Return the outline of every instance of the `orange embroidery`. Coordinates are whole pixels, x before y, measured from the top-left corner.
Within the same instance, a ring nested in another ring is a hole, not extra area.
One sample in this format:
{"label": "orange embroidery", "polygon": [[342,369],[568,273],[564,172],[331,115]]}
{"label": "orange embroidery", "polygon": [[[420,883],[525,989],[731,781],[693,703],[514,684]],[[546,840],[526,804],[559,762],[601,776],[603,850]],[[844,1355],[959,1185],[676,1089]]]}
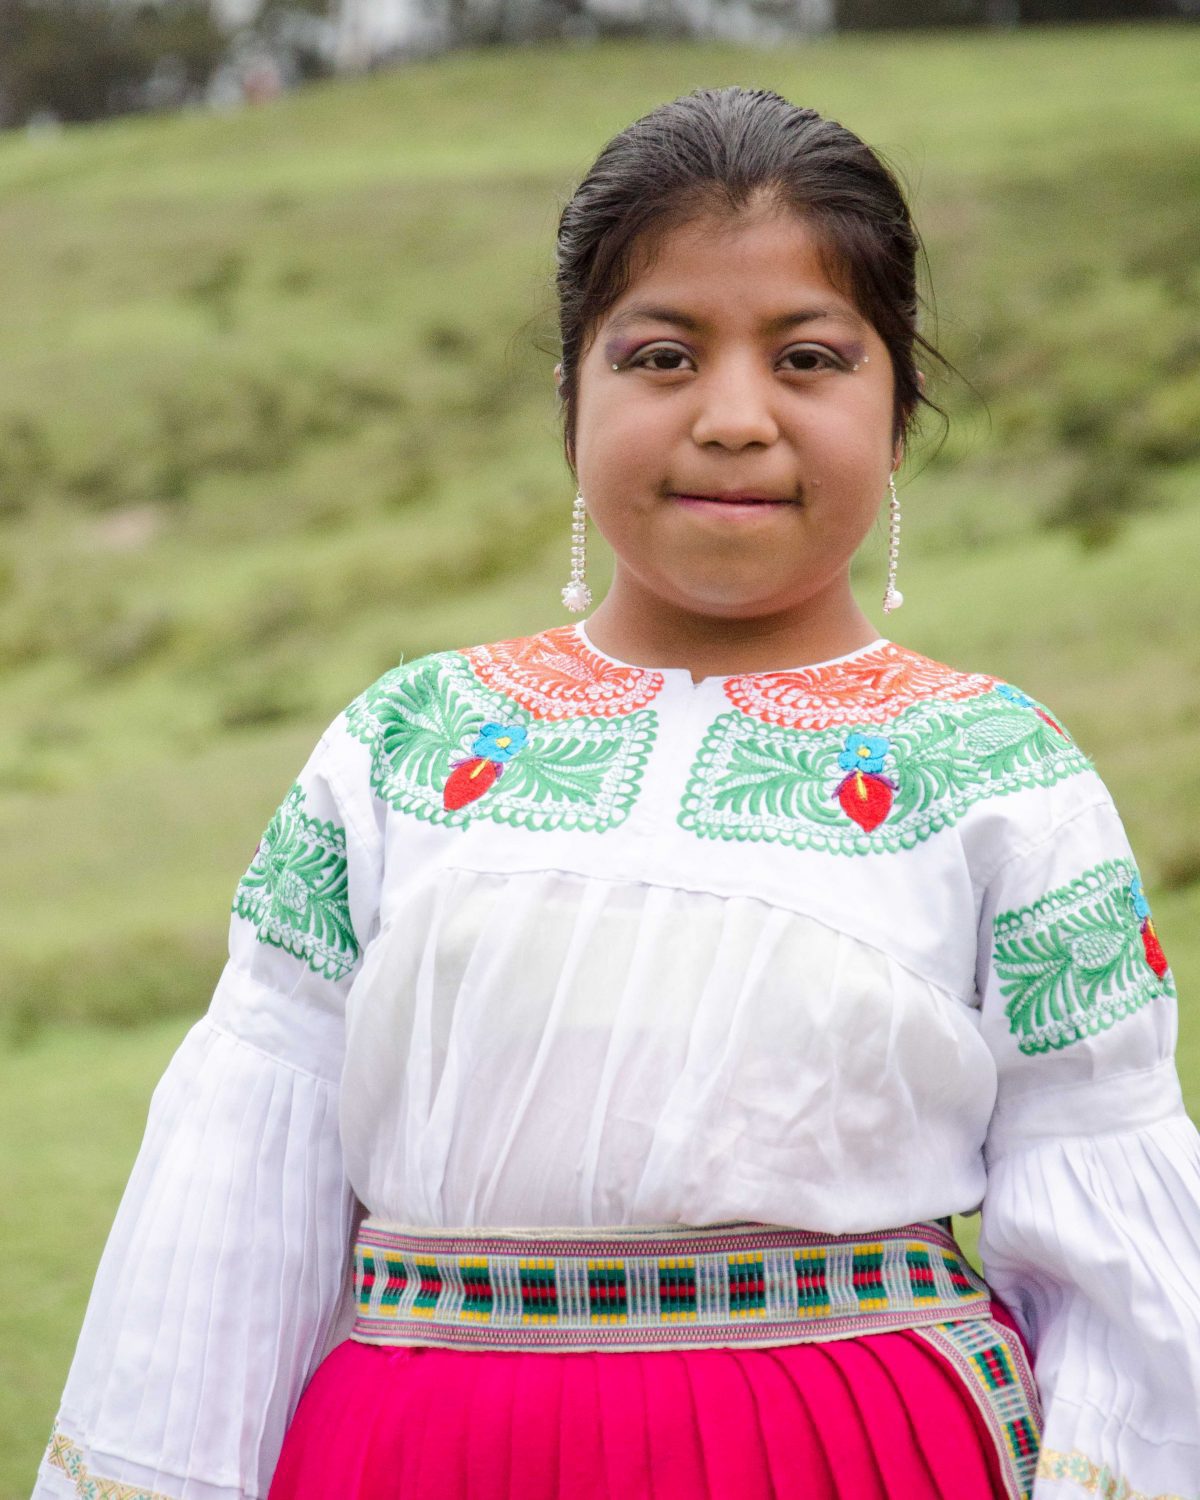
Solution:
{"label": "orange embroidery", "polygon": [[786,672],[745,674],[727,679],[724,691],[731,702],[742,711],[766,723],[787,728],[813,730],[891,721],[917,702],[933,699],[959,701],[982,695],[994,688],[997,680],[989,675],[958,672],[946,665],[889,642],[850,660]]}
{"label": "orange embroidery", "polygon": [[662,673],[647,668],[615,664],[591,649],[571,624],[547,629],[535,635],[466,648],[462,652],[477,677],[488,686],[508,695],[534,716],[543,720],[557,720],[582,715],[607,718],[626,714],[649,703],[665,686]]}

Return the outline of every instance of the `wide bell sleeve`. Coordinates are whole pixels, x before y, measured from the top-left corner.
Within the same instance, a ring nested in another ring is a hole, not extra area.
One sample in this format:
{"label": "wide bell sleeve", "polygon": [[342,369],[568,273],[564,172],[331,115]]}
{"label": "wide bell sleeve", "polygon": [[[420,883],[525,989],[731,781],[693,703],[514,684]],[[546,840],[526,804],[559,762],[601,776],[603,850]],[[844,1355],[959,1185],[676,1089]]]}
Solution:
{"label": "wide bell sleeve", "polygon": [[987,879],[981,910],[978,981],[982,1029],[997,1062],[998,1094],[985,1145],[988,1179],[982,1210],[980,1251],[986,1278],[1015,1315],[1032,1347],[1045,1424],[1033,1500],[1197,1500],[1200,1495],[1200,1136],[1185,1111],[1174,1058],[1178,1021],[1175,985],[1124,828],[1104,785],[1090,771],[1084,782],[1091,789],[1065,817],[1036,818]]}
{"label": "wide bell sleeve", "polygon": [[189,1030],[153,1093],[145,1134],[99,1266],[60,1407],[34,1492],[34,1500],[250,1500],[266,1495],[287,1423],[341,1312],[356,1202],[344,1172],[337,1122],[346,994],[377,924],[382,867],[382,830],[358,746],[340,714],[325,733],[271,820],[234,893],[226,961],[206,1015]]}

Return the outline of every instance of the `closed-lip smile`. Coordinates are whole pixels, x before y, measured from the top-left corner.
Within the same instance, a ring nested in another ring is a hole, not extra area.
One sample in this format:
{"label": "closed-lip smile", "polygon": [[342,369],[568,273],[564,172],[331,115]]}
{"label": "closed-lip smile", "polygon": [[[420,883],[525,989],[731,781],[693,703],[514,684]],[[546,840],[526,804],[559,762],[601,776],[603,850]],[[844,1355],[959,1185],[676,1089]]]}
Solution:
{"label": "closed-lip smile", "polygon": [[676,492],[672,498],[687,500],[698,500],[725,503],[789,503],[788,497],[770,496],[745,492],[734,492],[713,494]]}

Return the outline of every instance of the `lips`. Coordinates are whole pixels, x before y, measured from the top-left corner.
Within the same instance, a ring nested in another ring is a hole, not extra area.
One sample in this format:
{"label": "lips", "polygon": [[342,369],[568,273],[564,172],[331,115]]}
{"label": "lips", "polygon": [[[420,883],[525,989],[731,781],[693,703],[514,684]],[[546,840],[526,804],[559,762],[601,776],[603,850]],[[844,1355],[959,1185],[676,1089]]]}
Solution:
{"label": "lips", "polygon": [[796,508],[793,502],[770,497],[732,496],[698,496],[676,493],[669,498],[680,511],[705,519],[698,524],[716,525],[719,529],[728,526],[750,528],[773,525],[771,517],[784,510]]}
{"label": "lips", "polygon": [[787,497],[778,497],[745,493],[711,494],[681,493],[676,494],[674,498],[682,500],[695,500],[726,504],[781,504],[792,503]]}

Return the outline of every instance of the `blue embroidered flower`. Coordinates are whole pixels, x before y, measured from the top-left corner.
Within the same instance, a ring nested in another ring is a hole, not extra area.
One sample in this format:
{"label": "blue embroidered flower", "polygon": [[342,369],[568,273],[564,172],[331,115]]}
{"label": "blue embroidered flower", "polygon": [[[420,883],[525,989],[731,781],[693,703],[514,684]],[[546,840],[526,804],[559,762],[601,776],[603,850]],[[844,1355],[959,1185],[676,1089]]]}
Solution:
{"label": "blue embroidered flower", "polygon": [[844,748],[838,758],[838,765],[847,772],[859,771],[874,774],[880,773],[883,769],[885,759],[890,750],[890,740],[885,737],[851,733],[847,738]]}
{"label": "blue embroidered flower", "polygon": [[1135,915],[1139,921],[1146,921],[1150,916],[1150,908],[1145,896],[1141,879],[1139,875],[1134,875],[1129,890],[1129,896]]}
{"label": "blue embroidered flower", "polygon": [[522,725],[506,725],[489,721],[483,725],[472,747],[471,755],[489,759],[503,764],[512,759],[524,746],[527,740],[527,731]]}
{"label": "blue embroidered flower", "polygon": [[1034,701],[1027,695],[1018,689],[1008,684],[1000,683],[996,685],[995,691],[1004,698],[1018,706],[1025,708],[1031,708],[1035,707]]}

